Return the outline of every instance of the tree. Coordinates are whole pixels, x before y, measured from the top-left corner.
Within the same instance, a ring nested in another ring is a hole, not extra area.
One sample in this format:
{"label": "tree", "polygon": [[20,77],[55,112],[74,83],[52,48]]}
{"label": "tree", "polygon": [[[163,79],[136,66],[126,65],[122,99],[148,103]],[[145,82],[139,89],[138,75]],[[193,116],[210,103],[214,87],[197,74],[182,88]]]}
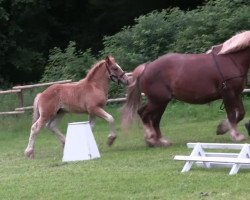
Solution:
{"label": "tree", "polygon": [[50,51],[49,59],[44,72],[43,77],[41,81],[43,82],[50,81],[54,81],[67,79],[71,79],[75,81],[77,81],[85,77],[88,71],[94,63],[96,61],[94,57],[91,53],[90,49],[86,50],[85,52],[79,51],[76,48],[76,43],[71,41],[65,50],[61,50],[60,48],[56,47]]}
{"label": "tree", "polygon": [[0,43],[1,57],[0,66],[1,64],[0,72],[2,80],[6,84],[11,82],[14,83],[19,83],[32,81],[38,79],[43,69],[43,66],[46,60],[43,50],[46,45],[48,37],[48,32],[46,29],[49,19],[47,16],[46,11],[48,5],[43,3],[41,0],[15,0],[11,1],[5,0],[0,0],[0,8],[1,12],[0,21],[1,26],[0,33],[1,40]]}
{"label": "tree", "polygon": [[243,0],[215,0],[207,3],[206,5],[190,11],[183,11],[179,9],[171,9],[160,11],[162,12],[155,11],[146,15],[141,16],[135,20],[135,25],[126,27],[122,31],[117,33],[115,35],[104,37],[104,43],[105,47],[101,52],[103,56],[109,52],[113,54],[121,64],[128,71],[132,71],[135,67],[141,63],[147,62],[155,59],[163,54],[171,52],[188,53],[199,53],[204,52],[212,46],[223,42],[230,37],[240,31],[250,29],[250,2]]}

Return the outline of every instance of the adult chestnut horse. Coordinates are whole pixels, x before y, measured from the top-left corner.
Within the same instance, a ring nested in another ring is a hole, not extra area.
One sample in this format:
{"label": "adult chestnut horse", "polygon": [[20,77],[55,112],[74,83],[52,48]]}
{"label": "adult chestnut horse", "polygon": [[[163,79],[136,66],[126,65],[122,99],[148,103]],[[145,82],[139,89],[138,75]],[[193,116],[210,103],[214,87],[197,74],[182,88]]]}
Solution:
{"label": "adult chestnut horse", "polygon": [[108,144],[111,146],[116,137],[114,122],[114,118],[109,114],[103,110],[107,100],[109,80],[115,81],[119,84],[120,82],[127,86],[128,82],[128,78],[123,70],[121,69],[112,56],[108,56],[105,60],[100,61],[93,66],[85,78],[76,83],[56,84],[51,86],[41,93],[37,95],[34,101],[33,124],[31,128],[28,145],[25,151],[25,156],[32,158],[34,157],[34,145],[36,136],[44,125],[55,134],[63,146],[65,142],[65,136],[61,133],[57,127],[57,123],[63,116],[66,112],[81,113],[88,113],[91,126],[93,127],[95,118],[97,116],[106,120],[110,126],[110,133],[108,137]]}
{"label": "adult chestnut horse", "polygon": [[[150,146],[167,146],[172,143],[162,137],[159,125],[162,116],[168,103],[174,98],[186,102],[194,104],[204,104],[217,99],[223,99],[228,119],[222,122],[218,127],[217,134],[223,134],[230,130],[231,137],[233,141],[241,141],[245,139],[244,135],[238,132],[237,127],[237,123],[243,119],[245,113],[240,94],[243,90],[246,82],[246,77],[250,64],[250,31],[245,31],[234,36],[222,44],[215,46],[206,54],[183,54],[173,53],[164,55],[160,57],[152,62],[140,65],[133,71],[132,75],[133,79],[128,89],[127,101],[124,106],[122,113],[122,122],[125,127],[132,121],[137,111],[143,123],[146,144]],[[148,100],[146,104],[140,108],[140,103],[141,91],[145,94]]]}

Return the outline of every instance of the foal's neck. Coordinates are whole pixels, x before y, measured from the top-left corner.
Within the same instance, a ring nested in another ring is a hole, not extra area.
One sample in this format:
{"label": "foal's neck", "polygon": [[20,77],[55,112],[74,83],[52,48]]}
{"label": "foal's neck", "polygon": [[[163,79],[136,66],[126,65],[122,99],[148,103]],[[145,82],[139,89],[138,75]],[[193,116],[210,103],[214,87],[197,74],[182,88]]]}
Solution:
{"label": "foal's neck", "polygon": [[108,90],[109,78],[108,76],[107,69],[105,65],[105,63],[103,63],[98,66],[97,66],[88,73],[85,79],[86,79],[87,82],[92,83],[99,88],[101,88],[106,91],[107,94]]}

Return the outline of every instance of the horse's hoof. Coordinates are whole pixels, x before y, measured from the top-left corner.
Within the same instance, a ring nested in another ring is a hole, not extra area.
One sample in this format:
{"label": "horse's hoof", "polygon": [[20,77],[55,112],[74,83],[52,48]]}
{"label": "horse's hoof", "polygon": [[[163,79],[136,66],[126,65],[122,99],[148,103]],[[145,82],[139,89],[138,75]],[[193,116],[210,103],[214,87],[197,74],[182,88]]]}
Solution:
{"label": "horse's hoof", "polygon": [[151,139],[145,139],[145,142],[148,147],[156,147],[156,143],[157,143],[155,139],[153,138],[149,138]]}
{"label": "horse's hoof", "polygon": [[156,140],[152,138],[153,139],[147,139],[145,140],[148,147],[167,147],[172,145],[172,143],[164,138],[160,138],[157,140]]}
{"label": "horse's hoof", "polygon": [[173,145],[172,144],[172,143],[164,138],[160,138],[157,144],[157,146],[166,147]]}
{"label": "horse's hoof", "polygon": [[223,121],[218,125],[216,133],[218,135],[222,135],[226,133],[228,130],[229,132],[230,127],[229,129],[229,124],[228,120],[225,120]]}
{"label": "horse's hoof", "polygon": [[234,136],[232,136],[232,140],[236,142],[238,142],[246,140],[246,137],[242,134],[238,134]]}
{"label": "horse's hoof", "polygon": [[116,138],[116,136],[111,135],[107,137],[109,138],[108,139],[107,143],[110,147],[111,146]]}
{"label": "horse's hoof", "polygon": [[31,158],[32,160],[34,157],[34,150],[32,149],[26,149],[24,153],[27,158]]}
{"label": "horse's hoof", "polygon": [[245,127],[247,131],[249,136],[250,136],[250,121],[247,123],[245,123]]}

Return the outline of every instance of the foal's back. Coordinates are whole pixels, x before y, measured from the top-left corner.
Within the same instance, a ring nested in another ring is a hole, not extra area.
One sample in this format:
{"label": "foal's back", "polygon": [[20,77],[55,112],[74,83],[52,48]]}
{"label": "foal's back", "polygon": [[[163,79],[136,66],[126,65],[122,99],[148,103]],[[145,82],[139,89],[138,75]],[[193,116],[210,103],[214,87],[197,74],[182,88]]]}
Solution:
{"label": "foal's back", "polygon": [[103,107],[106,102],[106,97],[105,93],[97,88],[93,84],[89,84],[85,79],[77,83],[57,84],[51,86],[41,93],[39,97],[38,107],[40,111],[40,113],[49,117],[55,115],[60,110],[67,112],[80,113],[87,113],[89,109],[94,106],[99,106]]}

